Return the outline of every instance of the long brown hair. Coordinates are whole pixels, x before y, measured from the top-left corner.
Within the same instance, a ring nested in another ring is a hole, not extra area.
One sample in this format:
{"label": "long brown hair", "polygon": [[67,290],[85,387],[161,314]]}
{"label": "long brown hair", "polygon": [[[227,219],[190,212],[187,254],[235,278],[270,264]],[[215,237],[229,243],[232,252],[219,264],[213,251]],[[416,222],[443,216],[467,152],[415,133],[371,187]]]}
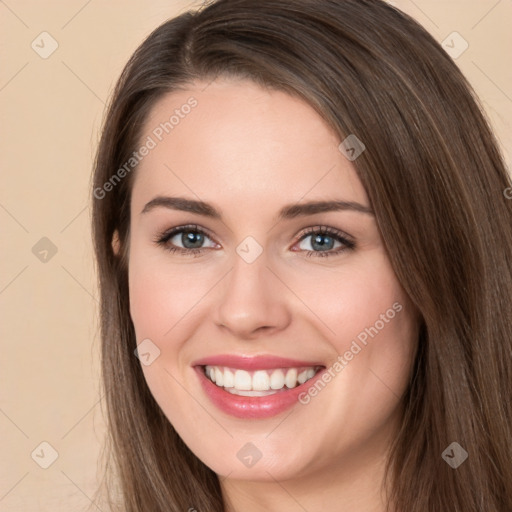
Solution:
{"label": "long brown hair", "polygon": [[[196,12],[188,12],[161,25],[139,47],[126,66],[116,86],[106,115],[93,178],[93,230],[101,297],[102,370],[109,429],[109,473],[118,484],[120,510],[127,512],[187,511],[220,512],[225,508],[218,477],[187,448],[153,399],[134,353],[136,341],[129,311],[128,279],[130,194],[135,169],[106,190],[104,186],[136,149],[148,111],[163,95],[198,80],[209,81],[219,76],[243,77],[299,97],[314,107],[341,139],[356,134],[367,150],[353,163],[369,197],[395,273],[421,315],[419,349],[404,401],[404,420],[392,449],[387,475],[391,484],[390,508],[405,512],[510,512],[512,508],[512,248],[512,201],[503,193],[511,184],[495,140],[469,84],[439,44],[414,20],[379,0],[220,0]],[[442,459],[442,452],[455,441],[469,453],[468,459],[455,470]],[[110,244],[117,230],[123,254],[117,257]]]}

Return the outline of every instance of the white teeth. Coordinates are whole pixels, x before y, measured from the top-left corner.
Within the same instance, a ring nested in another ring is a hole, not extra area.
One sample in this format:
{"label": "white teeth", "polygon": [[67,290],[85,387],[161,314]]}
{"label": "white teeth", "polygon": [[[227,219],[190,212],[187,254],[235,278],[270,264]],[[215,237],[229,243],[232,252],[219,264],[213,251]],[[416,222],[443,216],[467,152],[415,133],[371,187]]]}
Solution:
{"label": "white teeth", "polygon": [[222,387],[223,385],[223,372],[218,368],[216,368],[215,371],[215,381],[218,386]]}
{"label": "white teeth", "polygon": [[278,369],[273,372],[270,378],[270,385],[271,389],[275,389],[275,390],[283,388],[283,387],[285,383],[285,378],[284,373],[282,370]]}
{"label": "white teeth", "polygon": [[299,384],[303,384],[307,379],[307,370],[304,370],[298,375],[297,379]]}
{"label": "white teeth", "polygon": [[223,382],[225,388],[233,388],[235,385],[235,381],[233,372],[229,369],[227,367],[224,371]]}
{"label": "white teeth", "polygon": [[234,387],[239,390],[252,390],[252,382],[251,375],[247,371],[243,370],[236,370],[234,378]]}
{"label": "white teeth", "polygon": [[270,377],[266,371],[256,371],[252,378],[252,389],[259,391],[265,391],[269,390],[270,386]]}
{"label": "white teeth", "polygon": [[226,388],[226,390],[234,394],[245,396],[265,396],[269,394],[273,394],[281,390],[290,389],[302,384],[313,377],[321,367],[297,368],[277,368],[273,370],[258,370],[251,372],[245,370],[213,366],[205,366],[205,375],[218,386]]}
{"label": "white teeth", "polygon": [[285,378],[285,383],[288,388],[294,388],[297,384],[297,370],[298,369],[292,368],[288,370],[288,371]]}

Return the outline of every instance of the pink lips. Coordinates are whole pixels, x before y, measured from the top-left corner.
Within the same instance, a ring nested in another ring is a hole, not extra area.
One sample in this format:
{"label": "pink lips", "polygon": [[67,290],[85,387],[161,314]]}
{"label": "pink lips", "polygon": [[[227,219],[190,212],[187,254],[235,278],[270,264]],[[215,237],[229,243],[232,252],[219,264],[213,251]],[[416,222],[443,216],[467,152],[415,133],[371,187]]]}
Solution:
{"label": "pink lips", "polygon": [[[219,355],[197,360],[192,364],[197,373],[204,392],[218,408],[229,415],[244,419],[261,419],[274,416],[288,409],[298,402],[299,395],[304,392],[320,378],[325,369],[323,364],[316,362],[295,360],[273,356],[252,356]],[[206,365],[217,366],[223,366],[250,371],[261,369],[268,369],[294,367],[312,367],[319,366],[323,367],[315,376],[306,382],[292,389],[285,388],[272,395],[257,397],[249,397],[232,394],[210,381],[203,372]]]}

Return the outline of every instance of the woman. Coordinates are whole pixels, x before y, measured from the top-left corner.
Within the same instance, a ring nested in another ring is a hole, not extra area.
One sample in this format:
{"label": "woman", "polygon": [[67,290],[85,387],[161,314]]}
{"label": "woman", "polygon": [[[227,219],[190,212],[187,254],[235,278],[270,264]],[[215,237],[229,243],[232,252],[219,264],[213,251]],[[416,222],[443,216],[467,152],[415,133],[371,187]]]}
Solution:
{"label": "woman", "polygon": [[93,229],[100,282],[104,380],[113,460],[120,494],[119,511],[188,511],[325,510],[433,512],[443,510],[501,512],[512,510],[511,422],[512,318],[512,203],[505,195],[511,184],[495,141],[465,79],[439,45],[413,20],[379,0],[220,0],[196,13],[186,13],[157,28],[132,56],[118,83],[106,117],[95,168]]}

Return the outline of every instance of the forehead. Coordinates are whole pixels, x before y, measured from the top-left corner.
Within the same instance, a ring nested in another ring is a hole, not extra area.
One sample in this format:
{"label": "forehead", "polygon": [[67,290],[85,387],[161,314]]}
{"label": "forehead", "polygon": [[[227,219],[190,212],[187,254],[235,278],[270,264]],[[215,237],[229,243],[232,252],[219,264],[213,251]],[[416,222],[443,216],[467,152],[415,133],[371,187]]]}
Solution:
{"label": "forehead", "polygon": [[154,105],[145,123],[139,143],[150,148],[142,158],[135,174],[132,203],[140,211],[145,203],[155,195],[168,194],[199,198],[227,208],[245,206],[250,212],[252,208],[279,206],[283,201],[287,202],[319,198],[352,200],[367,203],[366,194],[350,161],[343,156],[338,147],[341,142],[317,112],[305,102],[281,91],[265,89],[249,81],[218,80],[211,83],[196,83],[182,90],[169,93]]}

